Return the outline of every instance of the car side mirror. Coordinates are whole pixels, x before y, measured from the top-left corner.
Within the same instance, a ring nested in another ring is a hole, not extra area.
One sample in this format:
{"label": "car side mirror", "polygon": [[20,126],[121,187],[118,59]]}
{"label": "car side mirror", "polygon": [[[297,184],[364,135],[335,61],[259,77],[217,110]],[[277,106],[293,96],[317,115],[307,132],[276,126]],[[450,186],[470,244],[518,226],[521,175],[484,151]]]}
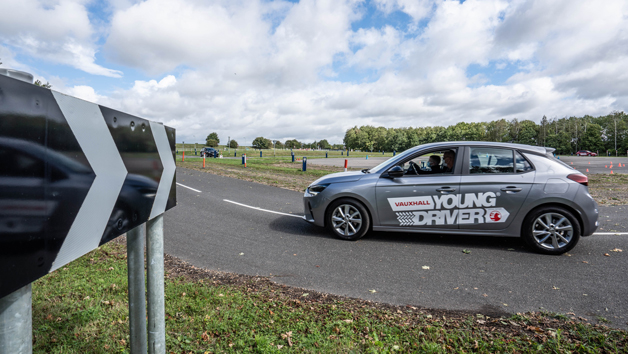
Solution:
{"label": "car side mirror", "polygon": [[403,176],[404,175],[404,171],[402,167],[400,166],[394,166],[388,171],[388,175],[392,178],[398,178]]}

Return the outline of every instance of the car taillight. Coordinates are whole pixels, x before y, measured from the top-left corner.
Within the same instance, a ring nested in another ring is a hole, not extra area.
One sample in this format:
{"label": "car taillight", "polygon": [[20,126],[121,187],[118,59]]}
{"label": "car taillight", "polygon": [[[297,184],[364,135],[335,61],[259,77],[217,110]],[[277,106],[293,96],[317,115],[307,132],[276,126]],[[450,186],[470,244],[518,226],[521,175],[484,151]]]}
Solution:
{"label": "car taillight", "polygon": [[588,186],[588,178],[586,175],[582,174],[571,174],[567,176],[567,178],[581,184],[585,186]]}

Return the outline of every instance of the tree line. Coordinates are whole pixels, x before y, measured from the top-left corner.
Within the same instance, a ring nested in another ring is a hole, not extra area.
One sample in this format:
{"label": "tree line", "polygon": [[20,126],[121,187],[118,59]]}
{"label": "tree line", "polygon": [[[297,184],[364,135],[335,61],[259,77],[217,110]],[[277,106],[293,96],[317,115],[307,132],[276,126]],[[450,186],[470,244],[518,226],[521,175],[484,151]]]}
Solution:
{"label": "tree line", "polygon": [[[339,150],[344,148],[344,144],[331,144],[325,139],[318,141],[314,141],[310,143],[301,142],[296,139],[288,140],[284,141],[268,139],[260,136],[255,138],[250,145],[251,146],[257,149],[301,149],[335,149]],[[217,147],[220,142],[217,132],[211,132],[206,139],[206,146],[213,147]],[[227,144],[229,148],[238,148],[239,144],[236,140],[232,139]]]}
{"label": "tree line", "polygon": [[353,127],[347,130],[343,140],[346,148],[365,151],[402,151],[411,147],[427,143],[446,141],[478,141],[509,142],[550,147],[555,148],[557,154],[570,154],[580,150],[598,151],[602,155],[608,151],[615,156],[615,147],[619,154],[625,154],[628,149],[628,115],[622,111],[615,111],[605,116],[594,117],[587,115],[580,117],[559,118],[548,119],[545,115],[538,124],[530,120],[523,120],[513,119],[509,121],[504,119],[487,122],[470,123],[462,122],[449,126],[391,128],[368,126]]}

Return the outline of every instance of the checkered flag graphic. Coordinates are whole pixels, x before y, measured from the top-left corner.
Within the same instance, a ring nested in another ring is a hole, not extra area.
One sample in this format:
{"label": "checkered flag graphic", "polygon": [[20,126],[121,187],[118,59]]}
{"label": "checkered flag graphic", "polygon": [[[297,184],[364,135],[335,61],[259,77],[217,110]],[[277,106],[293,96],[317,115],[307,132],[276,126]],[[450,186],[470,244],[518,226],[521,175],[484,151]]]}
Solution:
{"label": "checkered flag graphic", "polygon": [[397,216],[399,223],[400,221],[400,226],[410,226],[414,224],[413,220],[415,216],[413,212],[396,212]]}

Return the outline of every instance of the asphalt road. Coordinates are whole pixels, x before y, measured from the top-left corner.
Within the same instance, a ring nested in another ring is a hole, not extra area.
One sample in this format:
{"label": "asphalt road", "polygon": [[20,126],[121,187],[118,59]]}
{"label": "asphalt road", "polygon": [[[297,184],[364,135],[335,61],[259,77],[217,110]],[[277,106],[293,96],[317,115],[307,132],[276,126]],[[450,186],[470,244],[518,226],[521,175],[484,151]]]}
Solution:
{"label": "asphalt road", "polygon": [[[573,314],[595,321],[601,318],[611,321],[610,326],[628,328],[628,235],[616,235],[615,232],[627,232],[626,207],[600,207],[600,232],[611,233],[583,238],[570,255],[550,256],[530,253],[518,238],[503,238],[423,235],[400,233],[373,233],[355,243],[335,239],[323,229],[311,225],[295,215],[302,215],[302,193],[186,169],[177,168],[177,182],[197,190],[177,186],[178,206],[165,214],[166,252],[202,268],[252,275],[270,276],[278,283],[329,293],[400,305],[411,305],[427,308],[474,311],[491,315],[541,310]],[[225,201],[224,199],[288,215],[252,209]]]}

